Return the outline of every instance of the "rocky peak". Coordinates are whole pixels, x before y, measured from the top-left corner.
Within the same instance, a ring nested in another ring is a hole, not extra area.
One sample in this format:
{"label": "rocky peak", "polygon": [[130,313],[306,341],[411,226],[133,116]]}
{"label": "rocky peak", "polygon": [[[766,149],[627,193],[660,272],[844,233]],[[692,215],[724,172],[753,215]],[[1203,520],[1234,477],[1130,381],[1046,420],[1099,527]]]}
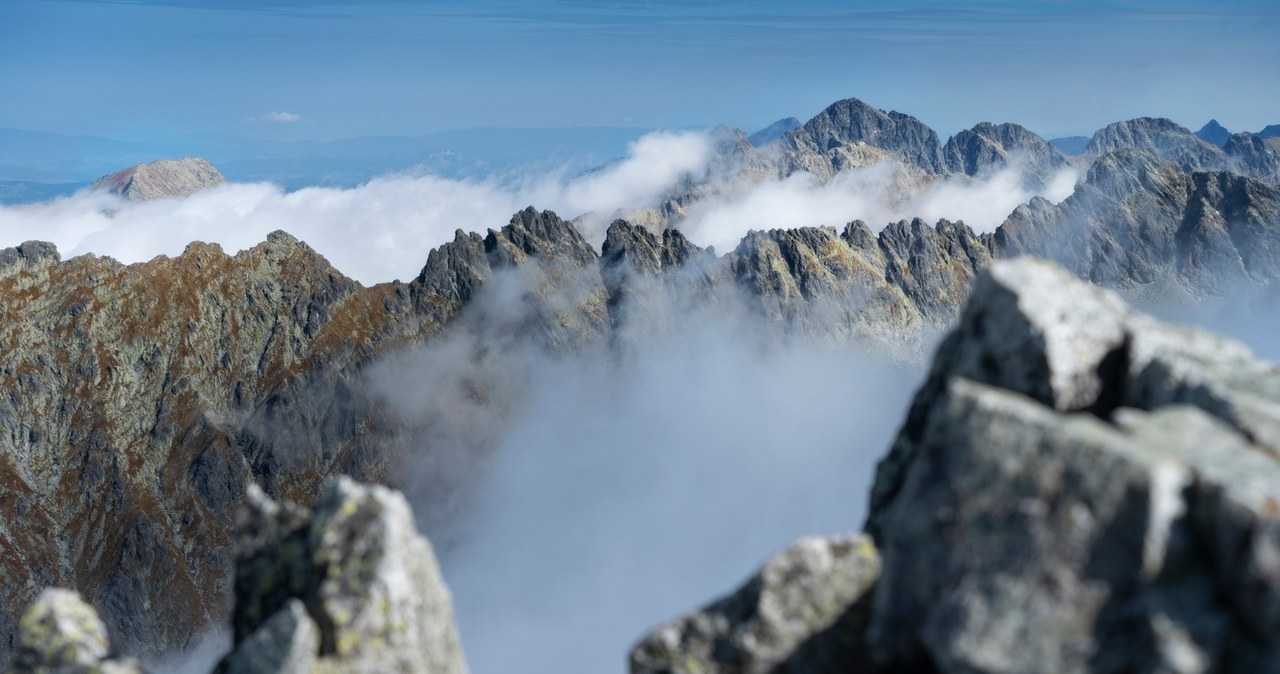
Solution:
{"label": "rocky peak", "polygon": [[490,230],[485,240],[485,250],[492,266],[516,266],[529,257],[536,257],[543,260],[563,259],[580,267],[594,265],[597,256],[594,249],[574,226],[550,211],[538,212],[534,207],[530,206],[513,216],[509,224],[498,231]]}
{"label": "rocky peak", "polygon": [[0,278],[23,271],[35,271],[39,268],[60,262],[61,257],[54,244],[41,241],[28,241],[15,247],[0,249]]}
{"label": "rocky peak", "polygon": [[845,153],[851,148],[863,145],[893,154],[905,165],[928,175],[936,175],[946,172],[941,145],[935,132],[916,118],[897,112],[885,112],[853,98],[835,102],[804,125],[783,136],[783,151],[792,156],[791,164],[800,168],[809,168],[804,156],[811,155],[825,159],[827,166],[826,174],[819,176],[826,178],[842,169],[865,164],[850,163]]}
{"label": "rocky peak", "polygon": [[162,159],[146,164],[141,164],[101,177],[91,187],[120,195],[131,201],[143,201],[160,198],[170,198],[187,196],[204,189],[226,183],[225,177],[211,164],[202,158],[188,157],[176,160]]}
{"label": "rocky peak", "polygon": [[1212,119],[1195,133],[1197,137],[1206,142],[1219,147],[1224,146],[1232,134],[1226,129],[1215,119]]}
{"label": "rocky peak", "polygon": [[1095,133],[1086,150],[1087,155],[1101,156],[1113,150],[1124,148],[1134,148],[1146,150],[1188,171],[1221,170],[1226,164],[1226,156],[1219,147],[1205,142],[1187,129],[1168,119],[1145,117],[1111,124]]}
{"label": "rocky peak", "polygon": [[948,170],[972,176],[1015,165],[1027,173],[1028,182],[1034,187],[1042,187],[1060,171],[1069,165],[1062,154],[1037,135],[1018,125],[1009,123],[997,125],[984,122],[968,130],[963,131],[950,138],[942,150]]}

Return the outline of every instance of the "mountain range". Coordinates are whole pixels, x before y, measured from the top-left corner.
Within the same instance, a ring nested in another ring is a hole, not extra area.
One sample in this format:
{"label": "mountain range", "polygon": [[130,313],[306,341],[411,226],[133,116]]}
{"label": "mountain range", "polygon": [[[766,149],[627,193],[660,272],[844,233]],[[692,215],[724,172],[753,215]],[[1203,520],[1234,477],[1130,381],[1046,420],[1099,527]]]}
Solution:
{"label": "mountain range", "polygon": [[[891,161],[912,179],[931,180],[947,174],[974,176],[1016,163],[1032,181],[1042,181],[1074,161],[1031,132],[1014,124],[980,124],[943,142],[916,118],[847,98],[758,148],[742,132],[723,132],[709,179],[685,182],[636,221],[614,220],[597,249],[571,221],[530,206],[487,233],[462,231],[430,252],[417,279],[364,286],[343,275],[307,244],[282,231],[235,255],[196,241],[181,255],[128,266],[93,254],[63,260],[53,245],[34,240],[0,251],[1,338],[7,353],[0,365],[0,567],[6,607],[26,606],[51,584],[77,589],[101,613],[114,644],[142,655],[187,646],[197,630],[228,619],[236,515],[254,484],[272,496],[309,506],[332,474],[402,486],[410,477],[406,452],[457,453],[474,462],[503,424],[500,384],[479,374],[501,362],[501,348],[476,348],[457,356],[469,395],[493,411],[486,432],[431,444],[444,419],[403,419],[368,373],[418,346],[470,331],[499,344],[531,344],[552,354],[598,349],[623,356],[638,339],[708,314],[732,316],[747,331],[857,345],[894,357],[914,358],[959,315],[975,280],[996,260],[1030,254],[1059,262],[1075,277],[1137,295],[1149,287],[1190,300],[1227,294],[1242,284],[1266,287],[1280,276],[1280,167],[1275,141],[1236,133],[1220,149],[1168,120],[1140,119],[1110,125],[1092,137],[1087,170],[1072,195],[1059,203],[1037,198],[1015,209],[994,232],[977,233],[962,222],[914,220],[751,232],[723,255],[697,244],[676,228],[683,210],[721,188],[724,180],[807,172],[827,179],[849,169]],[[447,519],[450,496],[471,486],[451,473],[423,477],[431,485],[424,522]],[[0,634],[18,634],[16,611],[2,611]],[[516,310],[486,311],[505,297]],[[886,653],[900,646],[886,637]]]}

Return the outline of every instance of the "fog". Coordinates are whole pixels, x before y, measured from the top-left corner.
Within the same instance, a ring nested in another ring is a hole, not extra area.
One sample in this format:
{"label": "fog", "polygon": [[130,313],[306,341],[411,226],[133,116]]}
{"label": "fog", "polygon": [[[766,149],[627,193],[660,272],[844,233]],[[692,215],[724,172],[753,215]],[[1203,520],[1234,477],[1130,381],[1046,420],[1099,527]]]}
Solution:
{"label": "fog", "polygon": [[538,282],[536,275],[508,274],[495,278],[441,339],[370,369],[374,384],[403,422],[423,425],[417,454],[398,478],[435,544],[452,594],[465,650],[474,674],[520,672],[624,672],[628,650],[648,629],[712,600],[744,580],[760,563],[800,536],[855,531],[861,526],[874,467],[902,420],[926,353],[912,364],[890,361],[855,346],[781,334],[730,293],[724,302],[682,312],[661,304],[670,297],[645,296],[643,312],[626,312],[625,340],[602,339],[570,350],[545,346],[528,327],[529,305],[521,284]]}
{"label": "fog", "polygon": [[843,224],[859,218],[877,231],[889,222],[918,217],[932,224],[939,219],[961,220],[978,232],[994,231],[1017,206],[1038,195],[1057,203],[1072,193],[1079,173],[1070,168],[1062,170],[1040,189],[1028,188],[1025,171],[1017,164],[974,178],[958,175],[928,180],[904,175],[895,165],[879,164],[869,167],[842,171],[825,184],[809,173],[794,174],[784,179],[770,179],[728,195],[715,197],[694,205],[680,227],[693,241],[722,250],[731,249],[747,230]]}

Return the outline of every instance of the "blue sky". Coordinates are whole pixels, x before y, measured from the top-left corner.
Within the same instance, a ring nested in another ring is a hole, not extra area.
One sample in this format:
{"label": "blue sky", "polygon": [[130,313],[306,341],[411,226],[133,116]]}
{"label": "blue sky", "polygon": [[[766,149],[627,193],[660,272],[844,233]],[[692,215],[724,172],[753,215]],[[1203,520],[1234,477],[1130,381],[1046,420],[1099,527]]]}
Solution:
{"label": "blue sky", "polygon": [[850,96],[915,115],[946,135],[981,121],[1017,121],[1044,135],[1086,134],[1111,121],[1145,115],[1169,117],[1194,129],[1213,116],[1232,130],[1254,130],[1280,121],[1280,7],[1274,0],[1246,2],[942,2],[720,1],[714,0],[497,2],[493,0],[347,3],[300,0],[73,1],[0,0],[0,126],[144,140],[202,132],[285,139],[421,133],[479,126],[598,126],[683,127],[725,123],[751,131],[783,116],[809,117],[834,100]]}

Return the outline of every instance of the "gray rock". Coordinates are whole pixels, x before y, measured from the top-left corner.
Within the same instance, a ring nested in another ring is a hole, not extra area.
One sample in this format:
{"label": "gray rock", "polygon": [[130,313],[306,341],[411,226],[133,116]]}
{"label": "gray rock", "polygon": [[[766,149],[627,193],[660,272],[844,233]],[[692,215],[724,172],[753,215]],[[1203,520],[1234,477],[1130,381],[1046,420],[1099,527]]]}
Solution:
{"label": "gray rock", "polygon": [[188,196],[204,189],[226,183],[225,177],[211,164],[202,158],[187,157],[176,160],[162,159],[146,164],[140,164],[99,178],[91,187],[120,195],[131,201],[143,201],[161,198],[171,198]]}
{"label": "gray rock", "polygon": [[1226,154],[1217,146],[1203,141],[1189,130],[1167,119],[1144,117],[1108,125],[1094,134],[1086,150],[1087,154],[1099,156],[1118,149],[1128,148],[1148,151],[1186,171],[1223,170],[1227,165]]}
{"label": "gray rock", "polygon": [[1188,173],[1146,151],[1122,148],[1098,158],[1074,193],[1059,205],[1038,198],[1016,209],[994,234],[992,246],[996,258],[1027,254],[1052,258],[1083,278],[1101,284],[1125,288],[1149,284],[1171,275],[1194,295],[1217,295],[1244,279],[1266,282],[1276,277],[1277,261],[1274,241],[1280,231],[1280,188],[1226,172]]}
{"label": "gray rock", "polygon": [[1280,185],[1280,137],[1269,138],[1247,133],[1233,134],[1225,140],[1223,149],[1233,163],[1228,166],[1235,172],[1268,182],[1275,185]]}
{"label": "gray rock", "polygon": [[14,674],[140,674],[137,664],[131,660],[108,660],[110,645],[106,628],[93,608],[82,600],[76,592],[50,587],[43,592],[27,610],[20,621],[19,646],[12,666],[8,671]]}
{"label": "gray rock", "polygon": [[1063,154],[1034,133],[1016,124],[1000,124],[982,123],[949,139],[943,149],[943,155],[948,170],[973,176],[1012,166],[1018,167],[1024,174],[1027,185],[1034,190],[1042,189],[1061,171],[1069,166]]}
{"label": "gray rock", "polygon": [[885,566],[875,597],[867,641],[878,665],[892,670],[924,666],[940,672],[1271,671],[1280,664],[1273,604],[1280,577],[1271,570],[1271,542],[1280,510],[1280,465],[1275,448],[1280,444],[1280,370],[1254,359],[1244,346],[1207,333],[1164,325],[1128,309],[1120,300],[1040,261],[1021,260],[994,264],[978,282],[956,330],[945,340],[893,448],[877,470],[867,527],[881,548]]}
{"label": "gray rock", "polygon": [[751,579],[733,593],[693,614],[657,628],[636,645],[630,656],[631,674],[713,674],[826,673],[871,671],[864,657],[847,645],[862,642],[871,592],[882,565],[875,547],[865,534],[802,539],[766,563]]}
{"label": "gray rock", "polygon": [[236,582],[235,645],[219,667],[225,672],[365,672],[382,671],[463,674],[467,671],[453,617],[451,597],[442,580],[430,544],[417,533],[409,505],[401,494],[379,486],[361,486],[344,477],[330,481],[310,513],[293,506],[276,504],[260,492],[253,492],[242,519]]}
{"label": "gray rock", "polygon": [[[946,171],[941,145],[935,132],[917,119],[902,113],[881,111],[857,99],[851,98],[834,103],[801,127],[785,134],[780,142],[787,174],[800,170],[811,172],[825,180],[843,169],[869,165],[892,157],[926,175],[938,175]],[[863,151],[858,148],[869,148],[874,151]]]}

